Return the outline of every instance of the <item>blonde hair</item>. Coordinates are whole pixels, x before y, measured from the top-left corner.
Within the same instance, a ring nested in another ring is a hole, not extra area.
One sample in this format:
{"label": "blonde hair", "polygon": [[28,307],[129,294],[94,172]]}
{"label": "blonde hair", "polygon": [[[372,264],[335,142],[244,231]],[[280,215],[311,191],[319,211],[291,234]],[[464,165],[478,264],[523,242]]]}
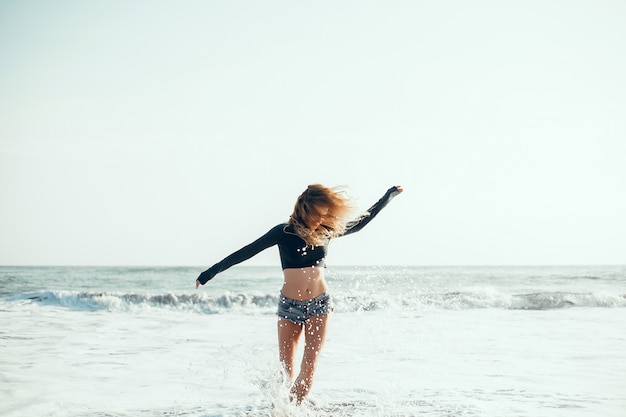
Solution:
{"label": "blonde hair", "polygon": [[[349,218],[354,210],[352,203],[343,188],[337,187],[332,188],[326,187],[320,184],[311,184],[307,188],[298,198],[295,204],[293,212],[289,219],[289,225],[293,228],[295,233],[303,239],[308,244],[318,246],[325,244],[328,240],[344,233]],[[328,208],[328,212],[324,217],[323,223],[313,231],[309,226],[311,217],[317,216],[317,208]]]}

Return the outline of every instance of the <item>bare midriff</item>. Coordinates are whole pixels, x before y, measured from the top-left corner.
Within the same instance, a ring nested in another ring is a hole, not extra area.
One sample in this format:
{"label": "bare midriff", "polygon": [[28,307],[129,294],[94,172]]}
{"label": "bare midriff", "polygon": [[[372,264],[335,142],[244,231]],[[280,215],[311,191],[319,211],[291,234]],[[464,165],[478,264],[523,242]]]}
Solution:
{"label": "bare midriff", "polygon": [[324,276],[324,268],[316,267],[306,267],[304,268],[288,268],[283,270],[284,278],[284,282],[281,291],[284,296],[293,299],[301,301],[312,299],[326,292],[328,288]]}

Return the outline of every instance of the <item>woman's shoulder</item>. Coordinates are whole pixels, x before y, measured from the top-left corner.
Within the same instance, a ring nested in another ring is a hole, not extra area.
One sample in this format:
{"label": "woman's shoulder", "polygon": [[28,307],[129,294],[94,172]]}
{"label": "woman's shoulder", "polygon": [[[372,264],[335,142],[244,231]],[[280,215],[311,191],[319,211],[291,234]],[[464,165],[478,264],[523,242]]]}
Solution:
{"label": "woman's shoulder", "polygon": [[264,244],[271,243],[275,244],[281,242],[284,238],[288,232],[285,231],[285,228],[288,226],[287,223],[281,223],[271,228],[263,235],[256,241],[260,242],[264,242]]}
{"label": "woman's shoulder", "polygon": [[292,225],[287,222],[281,223],[273,227],[273,228],[268,232],[279,238],[282,237],[292,237],[294,236],[299,238],[299,235],[295,231]]}
{"label": "woman's shoulder", "polygon": [[280,234],[289,233],[290,227],[291,226],[287,223],[280,223],[270,229],[268,233],[276,234]]}

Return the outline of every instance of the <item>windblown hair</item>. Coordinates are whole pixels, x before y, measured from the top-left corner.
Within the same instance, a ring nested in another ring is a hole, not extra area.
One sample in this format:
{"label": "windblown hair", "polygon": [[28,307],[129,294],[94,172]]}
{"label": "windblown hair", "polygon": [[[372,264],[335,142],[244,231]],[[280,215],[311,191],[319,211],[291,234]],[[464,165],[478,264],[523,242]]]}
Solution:
{"label": "windblown hair", "polygon": [[[333,237],[339,236],[344,233],[349,218],[353,212],[354,208],[349,198],[343,190],[339,188],[329,188],[319,184],[312,184],[298,197],[292,214],[288,222],[296,234],[302,238],[307,244],[319,246],[323,244]],[[328,213],[324,217],[324,221],[317,229],[313,230],[309,227],[311,217],[317,216],[317,210],[324,207],[328,207]]]}

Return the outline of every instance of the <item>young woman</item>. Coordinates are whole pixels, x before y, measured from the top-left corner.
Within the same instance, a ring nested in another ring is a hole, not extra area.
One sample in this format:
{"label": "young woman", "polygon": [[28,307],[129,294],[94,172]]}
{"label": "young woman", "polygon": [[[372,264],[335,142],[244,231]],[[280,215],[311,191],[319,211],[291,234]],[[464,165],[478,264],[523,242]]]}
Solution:
{"label": "young woman", "polygon": [[291,388],[292,397],[299,404],[311,388],[318,356],[325,340],[328,315],[332,309],[330,298],[327,293],[328,287],[324,277],[325,259],[331,239],[359,231],[366,225],[397,195],[404,190],[399,186],[393,187],[363,215],[352,221],[347,220],[354,207],[341,191],[316,184],[309,186],[297,199],[294,210],[287,223],[277,225],[255,241],[235,252],[202,273],[196,280],[196,289],[210,280],[217,274],[252,257],[267,248],[278,244],[284,279],[277,313],[278,322],[279,357],[291,382],[294,376],[294,361],[299,338],[304,332],[305,346],[299,374]]}

